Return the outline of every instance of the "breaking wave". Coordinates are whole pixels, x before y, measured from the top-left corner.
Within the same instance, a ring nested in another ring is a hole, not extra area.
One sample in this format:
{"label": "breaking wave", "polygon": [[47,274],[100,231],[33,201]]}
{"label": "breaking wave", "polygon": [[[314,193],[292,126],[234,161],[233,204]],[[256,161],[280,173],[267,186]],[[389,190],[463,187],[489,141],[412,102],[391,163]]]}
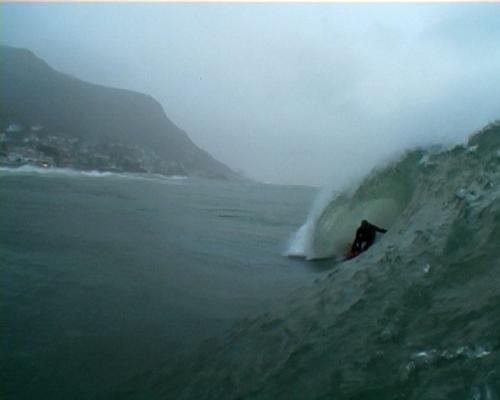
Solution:
{"label": "breaking wave", "polygon": [[46,168],[33,165],[23,165],[19,167],[0,167],[0,173],[5,174],[3,175],[10,174],[38,175],[55,176],[72,176],[76,177],[80,176],[99,177],[106,177],[116,175],[115,173],[111,172],[105,172],[93,170],[86,171],[82,170],[78,170],[69,168],[64,168],[48,167]]}
{"label": "breaking wave", "polygon": [[[416,149],[405,153],[400,159],[374,171],[363,181],[355,187],[332,195],[326,200],[320,197],[312,209],[305,223],[293,237],[286,255],[302,257],[311,260],[337,256],[342,257],[353,239],[354,234],[363,219],[390,230],[399,223],[404,225],[405,221],[423,207],[431,211],[428,202],[440,198],[476,197],[481,189],[478,185],[483,184],[489,188],[493,184],[487,170],[481,165],[472,164],[473,160],[485,157],[490,150],[488,142],[496,140],[490,132],[496,132],[498,124],[493,124],[471,138],[467,144],[457,146],[451,149],[442,149],[436,146],[429,149]],[[465,167],[464,161],[474,168],[474,172],[479,174],[476,181],[461,181],[460,171]],[[496,163],[500,155],[494,151],[490,155]],[[423,193],[430,198],[423,198]],[[443,191],[448,187],[448,192]]]}
{"label": "breaking wave", "polygon": [[108,177],[117,178],[152,180],[159,180],[170,183],[180,183],[190,178],[186,176],[174,175],[168,176],[157,174],[149,174],[133,173],[90,170],[82,170],[69,168],[49,167],[46,168],[28,164],[17,167],[8,167],[6,166],[0,167],[0,174],[7,175],[32,175],[52,177],[62,176],[67,177],[73,177],[110,178]]}
{"label": "breaking wave", "polygon": [[466,144],[442,151],[416,150],[408,152],[401,160],[373,173],[350,193],[341,193],[318,208],[298,233],[292,251],[310,258],[327,256],[337,253],[349,241],[360,219],[365,218],[389,229],[380,241],[356,259],[338,264],[332,262],[330,270],[308,287],[294,293],[288,302],[260,316],[243,320],[223,337],[208,341],[178,362],[152,374],[150,388],[141,387],[136,393],[145,396],[184,399],[393,399],[497,399],[500,392],[500,291],[497,286],[500,272],[500,128],[499,123],[490,125],[470,138]]}

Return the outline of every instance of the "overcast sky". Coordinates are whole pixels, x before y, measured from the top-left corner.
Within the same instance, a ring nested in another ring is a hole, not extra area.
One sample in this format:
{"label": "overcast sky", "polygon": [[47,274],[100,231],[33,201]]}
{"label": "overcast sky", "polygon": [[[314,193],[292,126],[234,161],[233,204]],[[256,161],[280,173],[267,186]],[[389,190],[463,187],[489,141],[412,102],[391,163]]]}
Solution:
{"label": "overcast sky", "polygon": [[406,148],[421,144],[463,140],[469,133],[500,117],[500,4],[160,4],[1,4],[1,43],[28,48],[55,68],[87,81],[148,93],[161,102],[168,117],[188,134],[195,143],[232,168],[263,182],[323,185],[346,181]]}

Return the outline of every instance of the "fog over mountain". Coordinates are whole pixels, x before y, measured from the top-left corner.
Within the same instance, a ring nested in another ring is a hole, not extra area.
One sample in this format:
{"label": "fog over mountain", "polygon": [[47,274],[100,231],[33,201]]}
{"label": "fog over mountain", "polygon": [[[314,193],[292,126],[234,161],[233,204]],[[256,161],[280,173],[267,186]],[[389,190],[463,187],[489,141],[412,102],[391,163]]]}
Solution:
{"label": "fog over mountain", "polygon": [[340,185],[411,146],[462,141],[471,132],[500,117],[500,4],[147,4],[13,4],[1,4],[1,44],[29,49],[56,69],[93,83],[146,93],[158,100],[171,120],[189,135],[193,142],[232,168],[263,182],[321,185]]}

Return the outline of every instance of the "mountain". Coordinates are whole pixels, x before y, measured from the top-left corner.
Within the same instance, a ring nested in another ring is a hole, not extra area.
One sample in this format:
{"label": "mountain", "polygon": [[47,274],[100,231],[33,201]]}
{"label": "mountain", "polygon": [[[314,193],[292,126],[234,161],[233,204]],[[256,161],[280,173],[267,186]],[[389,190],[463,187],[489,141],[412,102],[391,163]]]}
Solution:
{"label": "mountain", "polygon": [[[176,174],[211,178],[236,179],[239,175],[194,144],[185,132],[178,128],[166,115],[161,105],[150,96],[132,91],[106,87],[86,82],[55,70],[28,50],[0,45],[1,70],[0,75],[0,128],[2,132],[2,155],[5,162],[23,162],[30,157],[40,160],[45,157],[51,165],[81,168],[105,169],[159,173],[170,175]],[[14,150],[21,158],[11,157]]]}

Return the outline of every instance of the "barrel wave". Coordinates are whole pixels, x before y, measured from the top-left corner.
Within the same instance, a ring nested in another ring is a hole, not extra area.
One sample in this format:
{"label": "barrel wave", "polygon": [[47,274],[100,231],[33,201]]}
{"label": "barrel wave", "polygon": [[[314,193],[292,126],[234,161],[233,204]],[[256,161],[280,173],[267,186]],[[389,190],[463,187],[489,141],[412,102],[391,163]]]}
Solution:
{"label": "barrel wave", "polygon": [[400,160],[373,173],[353,191],[339,194],[306,222],[295,244],[295,251],[302,247],[304,257],[319,258],[338,254],[352,238],[355,227],[363,217],[389,230],[369,250],[353,260],[340,263],[331,262],[325,272],[311,284],[293,293],[288,302],[259,316],[242,320],[223,337],[209,341],[185,356],[176,366],[153,372],[149,389],[141,388],[139,398],[147,393],[178,399],[496,399],[500,394],[500,260],[500,123],[493,123],[470,137],[467,143],[446,150],[420,149],[409,152]]}
{"label": "barrel wave", "polygon": [[373,172],[360,184],[356,187],[347,189],[339,193],[334,193],[328,202],[320,201],[313,207],[307,220],[298,232],[293,240],[287,255],[292,256],[304,257],[310,260],[326,258],[336,256],[341,258],[352,240],[354,233],[363,218],[381,227],[391,227],[409,204],[418,184],[417,175],[421,160],[429,154],[422,150],[416,150],[406,154],[403,159],[384,168]]}

